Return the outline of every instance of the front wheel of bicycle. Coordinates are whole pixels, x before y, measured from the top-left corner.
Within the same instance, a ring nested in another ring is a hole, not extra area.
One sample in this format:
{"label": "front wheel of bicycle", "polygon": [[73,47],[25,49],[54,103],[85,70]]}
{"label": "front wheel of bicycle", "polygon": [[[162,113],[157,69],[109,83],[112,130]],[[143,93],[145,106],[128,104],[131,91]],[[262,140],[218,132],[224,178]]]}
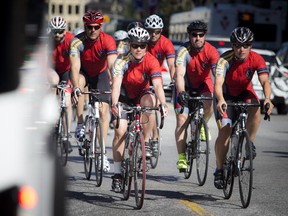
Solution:
{"label": "front wheel of bicycle", "polygon": [[251,143],[250,138],[247,132],[248,131],[243,131],[241,136],[240,137],[239,141],[238,162],[238,170],[239,188],[241,201],[243,208],[247,208],[249,206],[251,198],[252,193],[253,177],[253,164]]}
{"label": "front wheel of bicycle", "polygon": [[[206,121],[202,118],[197,128],[196,135],[196,139],[197,143],[196,148],[196,161],[197,177],[199,186],[203,186],[205,184],[207,176],[209,160],[209,138],[210,140],[208,128]],[[205,136],[206,137],[203,137],[200,135],[201,127],[204,128]]]}
{"label": "front wheel of bicycle", "polygon": [[[121,165],[121,169],[123,178],[122,184],[123,198],[124,200],[128,200],[130,196],[131,188],[132,179],[131,170],[131,161],[130,159],[128,147],[126,146],[125,146],[123,158]],[[126,145],[126,143],[124,144]]]}
{"label": "front wheel of bicycle", "polygon": [[98,122],[95,123],[94,133],[93,137],[94,141],[94,150],[93,154],[95,169],[96,183],[96,187],[100,187],[102,183],[103,175],[104,154],[103,142],[102,125],[101,121],[98,118]]}
{"label": "front wheel of bicycle", "polygon": [[224,186],[223,190],[224,196],[225,199],[229,199],[231,196],[233,191],[234,179],[234,169],[233,162],[231,158],[232,157],[227,157],[224,163],[223,170],[223,176]]}
{"label": "front wheel of bicycle", "polygon": [[134,181],[134,190],[136,205],[137,209],[141,209],[143,205],[144,201],[145,192],[146,176],[146,155],[144,139],[143,135],[141,132],[136,134],[135,145],[133,151],[132,159],[133,163]]}
{"label": "front wheel of bicycle", "polygon": [[92,119],[87,115],[85,118],[85,134],[84,141],[82,146],[83,150],[84,170],[86,179],[89,180],[91,176],[92,166],[92,161],[91,154],[92,156],[91,147],[92,140],[91,127],[91,123]]}
{"label": "front wheel of bicycle", "polygon": [[192,148],[193,150],[194,141],[190,142],[190,140],[186,145],[185,151],[186,157],[186,159],[188,167],[186,171],[185,173],[184,171],[184,177],[185,179],[189,179],[191,175],[192,171],[193,163],[194,156],[193,158],[193,152]]}
{"label": "front wheel of bicycle", "polygon": [[[65,108],[63,108],[61,112],[59,120],[57,125],[56,132],[56,137],[57,153],[60,163],[62,166],[66,166],[67,162],[68,154],[68,141],[69,137],[67,136],[65,136],[65,127],[67,131],[67,122],[68,117],[67,116],[67,112]],[[65,137],[67,140],[67,142],[65,144],[64,139]]]}

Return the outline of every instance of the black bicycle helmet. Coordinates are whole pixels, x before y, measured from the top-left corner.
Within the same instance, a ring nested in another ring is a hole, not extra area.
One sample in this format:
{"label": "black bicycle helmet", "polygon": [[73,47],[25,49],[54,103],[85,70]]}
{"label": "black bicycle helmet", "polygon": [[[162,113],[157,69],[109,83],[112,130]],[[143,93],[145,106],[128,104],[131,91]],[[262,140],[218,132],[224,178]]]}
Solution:
{"label": "black bicycle helmet", "polygon": [[203,31],[205,34],[207,31],[207,24],[202,21],[198,20],[194,20],[196,21],[191,22],[187,28],[188,35],[189,34],[193,31]]}
{"label": "black bicycle helmet", "polygon": [[230,42],[234,44],[236,43],[240,44],[249,43],[253,43],[254,39],[254,35],[252,31],[249,28],[245,27],[236,27],[232,32],[230,36]]}
{"label": "black bicycle helmet", "polygon": [[147,43],[149,42],[150,38],[150,36],[147,30],[143,28],[139,27],[134,27],[136,28],[133,28],[128,31],[128,35],[130,40],[130,42]]}
{"label": "black bicycle helmet", "polygon": [[142,27],[143,28],[144,27],[142,23],[138,21],[134,21],[134,22],[129,23],[127,27],[127,32],[131,29],[137,27]]}

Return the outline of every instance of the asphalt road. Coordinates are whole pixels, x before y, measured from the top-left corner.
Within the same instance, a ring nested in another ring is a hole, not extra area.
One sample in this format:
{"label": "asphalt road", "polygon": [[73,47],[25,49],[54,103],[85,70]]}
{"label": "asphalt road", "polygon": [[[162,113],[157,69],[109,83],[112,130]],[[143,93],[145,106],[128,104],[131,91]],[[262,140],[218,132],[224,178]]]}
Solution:
{"label": "asphalt road", "polygon": [[288,209],[287,203],[288,197],[287,189],[288,187],[288,123],[288,116],[273,115],[270,122],[262,121],[255,141],[257,154],[254,164],[255,169],[254,174],[254,187],[250,206],[246,209],[242,208],[239,194],[238,181],[234,186],[234,190],[232,196],[229,200],[224,200],[222,190],[217,190],[213,184],[213,174],[215,167],[215,161],[214,146],[217,130],[214,117],[209,121],[209,125],[212,136],[210,157],[208,175],[205,185],[201,187],[197,185],[196,174],[196,170],[193,168],[191,179],[184,179],[183,173],[179,173],[176,167],[177,157],[176,148],[174,139],[175,119],[174,111],[170,105],[170,112],[165,121],[164,129],[162,131],[162,154],[158,165],[156,169],[150,170],[147,176],[145,201],[142,210],[135,210],[135,201],[132,195],[128,201],[122,200],[122,194],[114,193],[111,189],[111,177],[113,174],[113,166],[111,145],[113,136],[113,130],[109,130],[106,147],[108,156],[111,163],[111,168],[110,172],[104,175],[103,183],[101,187],[95,187],[94,175],[90,181],[85,179],[83,161],[78,152],[75,140],[71,139],[75,150],[69,156],[67,166],[63,168],[67,177],[66,193],[65,197],[66,203],[67,215],[71,216],[88,215],[161,215],[169,216],[173,215],[212,215],[216,216],[245,215],[272,215],[278,216],[287,215]]}

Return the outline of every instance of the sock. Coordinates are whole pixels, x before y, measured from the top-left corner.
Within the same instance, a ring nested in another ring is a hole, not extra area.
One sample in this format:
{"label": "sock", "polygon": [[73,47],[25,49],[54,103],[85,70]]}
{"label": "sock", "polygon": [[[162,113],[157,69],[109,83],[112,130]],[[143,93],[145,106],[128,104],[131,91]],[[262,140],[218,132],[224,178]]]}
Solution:
{"label": "sock", "polygon": [[121,174],[121,162],[114,162],[114,174]]}

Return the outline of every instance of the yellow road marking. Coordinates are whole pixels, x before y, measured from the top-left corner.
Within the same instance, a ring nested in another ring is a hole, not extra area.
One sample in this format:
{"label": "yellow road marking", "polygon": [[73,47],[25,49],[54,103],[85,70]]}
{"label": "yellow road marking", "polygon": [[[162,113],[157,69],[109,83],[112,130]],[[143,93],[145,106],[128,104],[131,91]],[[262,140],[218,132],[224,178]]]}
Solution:
{"label": "yellow road marking", "polygon": [[188,207],[193,210],[193,213],[194,211],[197,215],[202,216],[213,216],[213,214],[212,214],[203,208],[199,205],[193,202],[186,200],[180,200],[180,202]]}

